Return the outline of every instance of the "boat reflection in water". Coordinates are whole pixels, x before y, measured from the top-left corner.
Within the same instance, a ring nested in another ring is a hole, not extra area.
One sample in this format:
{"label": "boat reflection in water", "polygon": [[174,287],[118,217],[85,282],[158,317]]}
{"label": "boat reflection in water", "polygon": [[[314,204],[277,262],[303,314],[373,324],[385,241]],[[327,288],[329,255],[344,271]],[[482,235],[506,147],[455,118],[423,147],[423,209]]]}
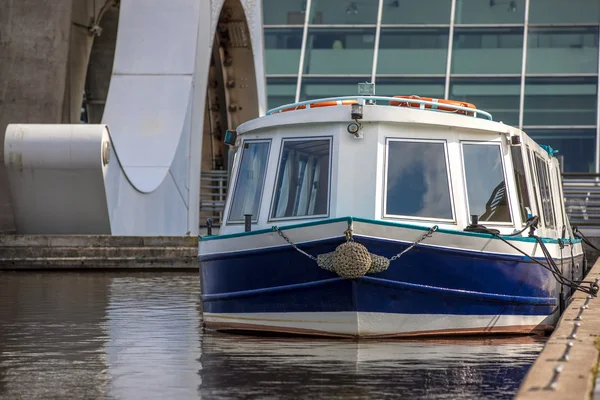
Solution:
{"label": "boat reflection in water", "polygon": [[469,340],[424,340],[348,341],[336,339],[320,339],[244,336],[213,332],[204,336],[201,363],[206,374],[202,373],[201,393],[210,393],[213,398],[247,398],[260,394],[262,398],[370,398],[395,397],[441,399],[508,399],[513,397],[528,369],[543,346],[543,338],[534,336]]}

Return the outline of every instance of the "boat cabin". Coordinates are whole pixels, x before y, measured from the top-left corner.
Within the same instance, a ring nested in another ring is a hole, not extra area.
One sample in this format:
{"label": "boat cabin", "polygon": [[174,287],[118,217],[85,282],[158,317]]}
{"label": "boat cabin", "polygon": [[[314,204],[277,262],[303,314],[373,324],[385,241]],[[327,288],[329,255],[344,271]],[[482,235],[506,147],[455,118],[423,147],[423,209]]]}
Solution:
{"label": "boat cabin", "polygon": [[530,216],[539,215],[538,235],[551,238],[572,237],[564,207],[559,164],[552,149],[538,145],[521,130],[493,120],[491,115],[466,103],[406,96],[395,98],[371,96],[354,96],[309,101],[283,106],[269,111],[266,116],[241,124],[230,140],[236,151],[220,235],[348,216],[409,224],[463,230],[477,217],[478,223],[507,235],[521,230]]}

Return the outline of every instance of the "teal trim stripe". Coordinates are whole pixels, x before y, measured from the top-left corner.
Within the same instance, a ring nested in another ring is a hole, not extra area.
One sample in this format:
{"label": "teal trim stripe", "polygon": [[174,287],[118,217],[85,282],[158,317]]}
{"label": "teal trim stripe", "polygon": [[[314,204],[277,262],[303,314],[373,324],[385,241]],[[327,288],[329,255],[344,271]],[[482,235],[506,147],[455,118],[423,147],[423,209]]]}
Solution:
{"label": "teal trim stripe", "polygon": [[[340,222],[344,222],[352,219],[352,217],[343,217],[339,218],[327,219],[321,220],[304,223],[288,225],[279,227],[281,231],[291,229],[314,226],[330,224]],[[225,235],[213,236],[205,236],[203,237],[199,236],[199,240],[213,240],[248,236],[262,234],[274,231],[272,227],[271,229],[263,229],[254,231],[237,233]]]}
{"label": "teal trim stripe", "polygon": [[[282,231],[285,230],[343,222],[349,222],[353,221],[370,224],[377,225],[404,228],[426,231],[430,228],[406,223],[368,219],[355,217],[343,217],[290,225],[279,227]],[[210,236],[198,237],[201,241],[227,239],[262,234],[272,232],[273,228],[218,236]],[[439,228],[436,232],[465,236],[487,238],[500,240],[489,234]],[[535,238],[516,236],[502,236],[505,240],[521,242],[536,242]],[[542,238],[543,243],[554,244],[560,243],[558,239],[544,237]],[[572,243],[576,244],[581,243],[583,240],[574,238]]]}

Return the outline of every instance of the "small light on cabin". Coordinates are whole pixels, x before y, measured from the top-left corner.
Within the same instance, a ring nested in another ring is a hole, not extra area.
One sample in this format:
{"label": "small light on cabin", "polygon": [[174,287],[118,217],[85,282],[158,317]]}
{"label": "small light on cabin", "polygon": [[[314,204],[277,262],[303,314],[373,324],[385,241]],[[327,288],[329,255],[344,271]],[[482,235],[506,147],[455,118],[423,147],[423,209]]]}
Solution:
{"label": "small light on cabin", "polygon": [[513,135],[515,136],[511,136],[511,145],[520,145],[521,143],[521,139],[519,135]]}

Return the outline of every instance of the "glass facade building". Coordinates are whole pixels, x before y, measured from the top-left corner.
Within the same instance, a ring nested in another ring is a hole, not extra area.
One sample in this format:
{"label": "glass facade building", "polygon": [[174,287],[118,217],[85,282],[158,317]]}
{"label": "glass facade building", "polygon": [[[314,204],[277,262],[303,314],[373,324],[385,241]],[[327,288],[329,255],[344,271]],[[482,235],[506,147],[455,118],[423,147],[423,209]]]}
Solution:
{"label": "glass facade building", "polygon": [[357,94],[357,82],[375,82],[377,96],[412,95],[468,101],[492,114],[495,120],[521,128],[539,142],[559,150],[565,172],[600,172],[598,90],[599,83],[600,0],[263,0],[263,15],[268,108],[314,98]]}

